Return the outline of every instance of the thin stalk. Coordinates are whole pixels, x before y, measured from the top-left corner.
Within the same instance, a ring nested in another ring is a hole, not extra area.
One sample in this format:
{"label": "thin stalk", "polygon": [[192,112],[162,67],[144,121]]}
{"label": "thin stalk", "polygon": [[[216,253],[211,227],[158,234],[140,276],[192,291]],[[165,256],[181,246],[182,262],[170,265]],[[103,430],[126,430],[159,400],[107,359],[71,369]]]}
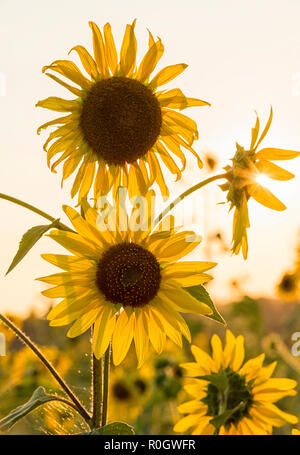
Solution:
{"label": "thin stalk", "polygon": [[175,206],[189,195],[199,189],[216,180],[226,178],[227,174],[223,173],[224,174],[219,174],[208,178],[202,181],[191,187],[185,191],[180,195],[163,210],[158,216],[155,220],[154,223],[153,228],[155,228],[159,223]]}
{"label": "thin stalk", "polygon": [[[52,222],[56,221],[57,219],[48,214],[32,205],[13,197],[2,193],[0,193],[0,198],[6,200],[23,207],[43,217]],[[73,232],[75,232],[73,230],[64,224],[59,221],[57,222],[59,229],[68,231]]]}
{"label": "thin stalk", "polygon": [[60,385],[65,392],[69,397],[74,404],[75,408],[85,420],[89,424],[91,418],[89,414],[79,400],[75,395],[70,388],[59,374],[51,364],[44,356],[37,346],[33,343],[29,337],[17,327],[15,326],[13,322],[0,313],[0,320],[12,330],[23,342],[26,345],[31,349],[42,362],[47,369]]}
{"label": "thin stalk", "polygon": [[108,402],[109,379],[110,362],[111,354],[111,345],[109,344],[104,357],[104,368],[103,389],[103,397],[102,418],[102,426],[106,425],[107,418]]}
{"label": "thin stalk", "polygon": [[92,424],[93,428],[99,428],[101,424],[103,406],[102,408],[103,392],[102,388],[103,386],[102,382],[103,370],[103,358],[97,359],[92,352],[92,383],[93,411]]}

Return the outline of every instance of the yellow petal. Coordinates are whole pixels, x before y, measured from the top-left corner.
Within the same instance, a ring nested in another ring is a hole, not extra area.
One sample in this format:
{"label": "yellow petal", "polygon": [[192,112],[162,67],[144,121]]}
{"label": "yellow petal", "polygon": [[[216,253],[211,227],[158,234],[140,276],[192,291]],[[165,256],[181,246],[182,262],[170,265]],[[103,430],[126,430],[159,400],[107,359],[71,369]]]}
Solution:
{"label": "yellow petal", "polygon": [[78,234],[65,231],[56,230],[52,230],[48,236],[64,247],[72,253],[90,259],[95,259],[99,255],[99,251],[92,244],[85,240]]}
{"label": "yellow petal", "polygon": [[79,57],[84,68],[91,78],[92,77],[95,81],[97,78],[99,73],[98,72],[96,64],[94,60],[86,49],[82,46],[78,45],[78,46],[73,47],[69,53],[73,51],[74,50],[76,51]]}
{"label": "yellow petal", "polygon": [[231,366],[234,371],[238,371],[242,364],[244,360],[245,353],[244,344],[244,338],[241,334],[236,338],[235,343],[235,347],[234,354],[233,358],[231,362]]}
{"label": "yellow petal", "polygon": [[81,257],[64,255],[46,254],[42,254],[41,257],[50,263],[66,271],[79,272],[79,273],[89,269],[93,264],[89,261]]}
{"label": "yellow petal", "polygon": [[262,173],[266,175],[270,178],[277,180],[281,180],[284,181],[289,180],[295,177],[295,175],[288,171],[280,167],[269,161],[265,160],[261,160],[256,163],[255,164],[256,168]]}
{"label": "yellow petal", "polygon": [[73,325],[69,330],[67,334],[67,336],[71,338],[76,337],[80,335],[90,328],[95,321],[99,313],[103,309],[95,308],[94,308],[81,316]]}
{"label": "yellow petal", "polygon": [[138,369],[142,366],[146,359],[148,352],[149,340],[149,336],[147,330],[146,314],[144,313],[143,309],[139,309],[137,308],[135,312],[136,318],[136,323],[135,328],[134,339],[136,351],[138,362]]}
{"label": "yellow petal", "polygon": [[151,306],[148,305],[144,307],[148,317],[147,318],[148,330],[150,341],[154,348],[156,352],[160,355],[163,350],[165,344],[166,338],[166,337],[163,326],[162,325],[158,318],[156,318],[152,311]]}
{"label": "yellow petal", "polygon": [[45,73],[46,77],[47,76],[61,85],[66,88],[72,93],[76,95],[77,97],[81,97],[82,96],[82,92],[81,89],[79,89],[63,81],[54,75],[53,75],[49,73]]}
{"label": "yellow petal", "polygon": [[252,130],[250,150],[254,149],[255,145],[258,136],[260,125],[259,118],[257,115],[256,120],[255,126]]}
{"label": "yellow petal", "polygon": [[286,209],[286,206],[270,191],[268,189],[257,183],[253,183],[255,184],[248,185],[247,188],[249,195],[253,197],[256,201],[265,206],[271,209],[279,211],[282,211]]}
{"label": "yellow petal", "polygon": [[115,327],[116,322],[115,309],[113,305],[106,301],[102,311],[99,315],[96,321],[94,326],[93,345],[93,351],[97,359],[101,358],[104,354],[108,347]]}
{"label": "yellow petal", "polygon": [[265,148],[258,151],[255,155],[257,159],[268,160],[288,160],[293,159],[299,156],[300,152],[298,151],[289,150],[274,148]]}
{"label": "yellow petal", "polygon": [[113,356],[113,361],[115,365],[119,365],[125,357],[130,347],[133,337],[135,329],[135,318],[131,311],[123,310],[117,320],[116,326],[114,331],[112,344]]}
{"label": "yellow petal", "polygon": [[255,144],[255,148],[256,150],[258,146],[262,141],[266,135],[269,129],[272,122],[273,116],[273,112],[272,107],[271,105],[269,118],[265,127],[256,145]]}
{"label": "yellow petal", "polygon": [[160,46],[159,41],[158,43],[154,43],[147,52],[144,57],[138,69],[137,76],[137,80],[138,80],[143,83],[147,79],[148,79],[150,75],[153,71],[156,65],[157,59],[157,55],[159,51]]}
{"label": "yellow petal", "polygon": [[223,352],[222,343],[218,335],[214,334],[211,339],[212,352],[212,356],[217,368],[219,369],[222,365],[223,356]]}
{"label": "yellow petal", "polygon": [[42,70],[43,73],[49,69],[58,73],[69,79],[76,84],[80,86],[84,89],[89,90],[91,83],[88,79],[84,77],[78,67],[73,62],[66,60],[55,60],[52,64],[48,66],[44,66]]}
{"label": "yellow petal", "polygon": [[36,104],[36,107],[41,107],[59,112],[72,112],[79,111],[81,108],[79,103],[75,100],[65,100],[58,97],[56,97],[52,96],[40,101]]}
{"label": "yellow petal", "polygon": [[121,48],[120,57],[120,69],[122,76],[130,76],[134,70],[135,66],[136,58],[137,44],[135,36],[134,27],[135,29],[136,20],[134,20],[131,26],[127,24],[122,44]]}
{"label": "yellow petal", "polygon": [[201,302],[196,299],[189,293],[182,288],[175,282],[163,282],[158,293],[161,299],[167,303],[178,311],[196,314],[212,314],[212,311],[207,304]]}
{"label": "yellow petal", "polygon": [[182,63],[182,64],[171,65],[161,70],[152,80],[149,85],[149,88],[154,89],[171,81],[172,80],[180,74],[186,69],[188,65]]}
{"label": "yellow petal", "polygon": [[100,30],[98,26],[93,22],[89,22],[89,25],[92,31],[93,37],[93,47],[95,59],[101,75],[105,78],[109,77],[109,73],[106,61],[105,49],[104,44],[103,38]]}
{"label": "yellow petal", "polygon": [[160,321],[162,325],[167,336],[176,344],[180,347],[182,347],[182,338],[180,330],[177,321],[169,317],[164,308],[160,304],[160,300],[157,298],[152,301],[151,307],[152,313],[156,319]]}
{"label": "yellow petal", "polygon": [[118,64],[118,56],[115,45],[114,39],[112,34],[111,27],[109,23],[106,23],[103,29],[104,33],[106,59],[109,66],[113,75],[117,72]]}
{"label": "yellow petal", "polygon": [[203,404],[198,400],[190,400],[192,401],[188,401],[178,406],[178,408],[177,408],[180,413],[194,413],[198,411],[203,409]]}
{"label": "yellow petal", "polygon": [[192,344],[191,349],[192,353],[196,360],[197,364],[207,371],[206,375],[212,373],[210,372],[215,372],[217,371],[217,367],[213,359],[203,350],[197,346]]}

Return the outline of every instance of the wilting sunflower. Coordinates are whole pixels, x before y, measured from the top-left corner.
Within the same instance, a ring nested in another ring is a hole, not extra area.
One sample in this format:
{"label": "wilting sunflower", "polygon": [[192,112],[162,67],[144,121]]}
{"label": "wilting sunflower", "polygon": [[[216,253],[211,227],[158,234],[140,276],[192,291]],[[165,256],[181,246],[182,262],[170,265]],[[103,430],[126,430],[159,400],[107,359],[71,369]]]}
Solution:
{"label": "wilting sunflower", "polygon": [[300,296],[300,292],[299,283],[300,279],[299,274],[298,274],[294,272],[286,272],[282,277],[280,281],[277,286],[277,292],[279,296],[279,297],[288,302],[296,300]]}
{"label": "wilting sunflower", "polygon": [[[94,58],[83,46],[78,45],[73,48],[77,53],[88,77],[87,78],[71,60],[57,60],[42,69],[45,74],[68,89],[76,98],[68,101],[54,96],[38,102],[37,106],[69,114],[44,124],[38,129],[38,133],[47,126],[62,125],[50,134],[44,146],[49,166],[52,159],[59,154],[59,158],[51,165],[52,172],[63,161],[62,182],[77,170],[71,193],[73,198],[79,192],[79,201],[88,195],[94,181],[94,198],[107,193],[113,186],[117,189],[120,184],[128,188],[131,195],[143,194],[156,180],[164,197],[169,194],[161,169],[160,159],[179,180],[186,164],[186,158],[181,148],[187,149],[196,156],[200,168],[203,164],[192,147],[194,139],[199,139],[196,123],[188,117],[175,110],[182,110],[188,107],[208,105],[205,101],[187,97],[177,88],[169,90],[156,90],[180,74],[188,65],[178,64],[165,67],[149,80],[164,51],[164,47],[160,39],[155,40],[149,31],[149,48],[138,67],[136,63],[137,44],[134,31],[136,20],[131,25],[127,25],[122,44],[119,59],[116,49],[110,25],[104,25],[103,34],[94,22],[89,23],[92,30]],[[48,71],[59,73],[76,85],[70,85]],[[178,167],[171,154],[181,160],[181,168]]]}
{"label": "wilting sunflower", "polygon": [[280,167],[272,162],[278,160],[290,160],[300,155],[300,152],[296,151],[274,148],[265,148],[257,151],[258,147],[266,135],[270,127],[272,121],[273,113],[271,108],[269,119],[262,133],[259,138],[260,121],[257,115],[255,127],[252,130],[252,135],[250,147],[247,151],[237,143],[236,146],[236,152],[232,160],[232,166],[226,166],[228,182],[220,186],[223,191],[227,191],[227,199],[230,203],[230,209],[235,208],[233,219],[233,241],[232,251],[237,255],[241,249],[246,260],[248,252],[247,229],[250,227],[248,211],[248,200],[252,197],[261,204],[273,210],[281,211],[286,209],[285,205],[270,191],[257,181],[261,174],[276,180],[289,180],[295,177],[292,173]]}
{"label": "wilting sunflower", "polygon": [[185,390],[194,398],[190,401],[181,404],[178,409],[181,413],[187,414],[174,426],[174,431],[182,433],[190,430],[194,434],[213,434],[217,432],[222,435],[266,435],[272,433],[272,427],[279,427],[288,422],[295,425],[298,421],[297,417],[280,410],[274,403],[284,397],[297,395],[294,389],[297,384],[295,380],[284,378],[271,378],[277,362],[263,366],[265,354],[249,360],[243,366],[244,358],[244,337],[240,335],[236,339],[228,329],[226,335],[226,343],[223,350],[220,338],[214,334],[211,340],[212,352],[212,358],[203,350],[194,345],[190,348],[197,362],[185,363],[181,366],[187,371],[187,375],[194,378],[185,386]]}
{"label": "wilting sunflower", "polygon": [[[108,215],[103,212],[101,217],[97,210],[83,203],[84,218],[69,206],[63,208],[77,232],[52,230],[49,236],[69,251],[72,255],[46,254],[41,257],[65,271],[39,279],[55,286],[42,292],[50,298],[64,298],[61,302],[50,311],[48,317],[51,326],[63,326],[74,322],[68,333],[68,337],[76,337],[94,325],[93,349],[96,357],[100,358],[105,352],[112,336],[113,361],[117,366],[126,355],[134,338],[139,367],[143,363],[147,354],[150,341],[156,352],[162,353],[167,336],[178,346],[182,347],[182,334],[190,341],[190,334],[187,324],[179,312],[210,315],[212,311],[207,305],[197,300],[183,288],[210,281],[211,276],[203,272],[217,265],[212,262],[176,262],[193,250],[200,243],[200,239],[191,231],[178,232],[175,228],[165,231],[150,232],[148,213],[138,215],[136,207],[128,217],[126,212],[117,205],[119,213],[115,229]],[[145,229],[136,229],[137,217],[142,219]],[[104,229],[106,219],[109,229]]]}

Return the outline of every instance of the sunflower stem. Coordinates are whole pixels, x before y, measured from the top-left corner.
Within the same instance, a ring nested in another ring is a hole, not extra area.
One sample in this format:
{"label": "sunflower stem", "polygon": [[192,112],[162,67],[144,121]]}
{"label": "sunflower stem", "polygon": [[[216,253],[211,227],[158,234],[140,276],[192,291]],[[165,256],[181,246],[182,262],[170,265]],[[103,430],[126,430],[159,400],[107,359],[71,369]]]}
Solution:
{"label": "sunflower stem", "polygon": [[102,419],[103,403],[102,404],[103,398],[103,358],[97,359],[92,352],[92,387],[93,411],[92,424],[93,428],[99,428],[101,424]]}
{"label": "sunflower stem", "polygon": [[106,425],[107,418],[108,402],[109,379],[110,364],[111,354],[111,344],[109,344],[104,357],[104,367],[103,388],[103,396],[102,417],[102,426]]}
{"label": "sunflower stem", "polygon": [[191,187],[185,191],[181,194],[162,211],[154,221],[153,229],[157,226],[164,217],[179,203],[188,196],[197,190],[216,180],[225,178],[227,177],[227,173],[222,173],[224,174],[219,174],[208,178],[202,181]]}
{"label": "sunflower stem", "polygon": [[[48,214],[32,205],[13,197],[2,193],[0,193],[0,198],[11,202],[29,210],[43,217],[52,222],[56,221],[57,219]],[[73,230],[64,224],[59,221],[57,221],[58,227],[59,229],[68,231],[73,232],[75,232]]]}
{"label": "sunflower stem", "polygon": [[38,348],[26,334],[22,331],[11,321],[7,317],[0,313],[0,320],[7,326],[22,340],[24,344],[28,346],[36,355],[39,358],[50,373],[60,385],[61,387],[69,397],[74,404],[73,408],[74,407],[90,426],[91,417],[87,411],[73,392],[64,380],[55,369]]}

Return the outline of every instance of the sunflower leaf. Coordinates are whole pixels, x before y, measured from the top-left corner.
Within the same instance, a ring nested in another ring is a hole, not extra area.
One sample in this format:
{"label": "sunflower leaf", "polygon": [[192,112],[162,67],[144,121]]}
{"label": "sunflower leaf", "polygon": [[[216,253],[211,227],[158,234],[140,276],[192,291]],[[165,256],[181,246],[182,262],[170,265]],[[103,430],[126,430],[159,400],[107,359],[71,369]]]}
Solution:
{"label": "sunflower leaf", "polygon": [[58,400],[59,398],[54,395],[50,395],[46,394],[44,387],[38,387],[34,392],[29,401],[10,412],[7,416],[0,420],[0,431],[6,431],[10,429],[17,421],[24,417],[31,412],[41,405],[50,401]]}
{"label": "sunflower leaf", "polygon": [[205,288],[201,285],[197,285],[195,286],[187,287],[183,288],[188,292],[195,298],[199,301],[206,304],[207,305],[212,309],[213,313],[210,315],[205,315],[205,316],[223,324],[227,324],[216,308],[208,293]]}
{"label": "sunflower leaf", "polygon": [[41,225],[33,227],[26,232],[23,236],[20,242],[18,250],[6,274],[7,275],[13,270],[26,255],[41,237],[50,229],[54,227],[59,227],[59,221],[57,218],[53,223],[46,225]]}
{"label": "sunflower leaf", "polygon": [[103,427],[92,430],[91,432],[83,433],[85,435],[135,435],[135,431],[133,427],[123,422],[114,422],[103,426]]}

